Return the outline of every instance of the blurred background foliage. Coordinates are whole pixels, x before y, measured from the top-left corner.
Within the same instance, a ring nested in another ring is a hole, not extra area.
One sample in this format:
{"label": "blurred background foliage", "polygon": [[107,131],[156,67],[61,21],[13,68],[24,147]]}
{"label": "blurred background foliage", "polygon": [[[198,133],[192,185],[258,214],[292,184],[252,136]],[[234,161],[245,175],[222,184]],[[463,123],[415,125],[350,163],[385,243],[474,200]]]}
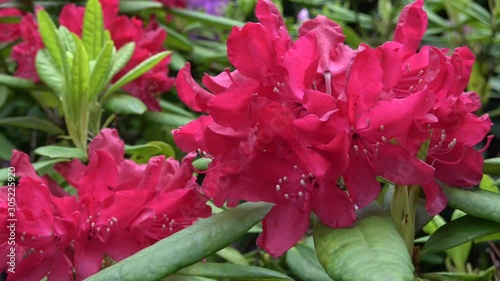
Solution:
{"label": "blurred background foliage", "polygon": [[[477,92],[481,97],[483,106],[478,113],[489,113],[494,123],[492,130],[495,138],[487,151],[486,158],[497,157],[500,149],[500,0],[426,0],[424,9],[428,12],[429,24],[423,43],[453,50],[460,46],[468,46],[477,56],[468,90]],[[231,66],[227,58],[225,43],[233,26],[241,26],[247,21],[257,21],[253,12],[257,0],[231,0],[219,15],[209,15],[202,10],[170,9],[152,0],[121,0],[120,13],[140,17],[146,21],[154,16],[161,27],[167,30],[166,49],[173,51],[170,66],[170,74],[173,78],[188,60],[192,65],[193,77],[199,81],[205,73],[214,75]],[[13,148],[30,153],[33,162],[51,161],[47,156],[38,156],[34,152],[37,147],[48,145],[69,145],[66,139],[56,137],[64,128],[64,123],[59,111],[60,105],[47,88],[42,85],[32,87],[0,86],[0,167],[7,167]],[[274,0],[283,14],[292,36],[296,37],[300,21],[323,14],[341,25],[346,36],[346,43],[355,49],[362,42],[375,46],[391,39],[400,10],[411,1],[405,0]],[[160,96],[162,112],[128,112],[120,108],[106,107],[102,120],[117,128],[128,147],[128,154],[138,162],[143,162],[153,155],[162,154],[181,158],[183,154],[173,144],[171,130],[183,125],[196,118],[196,114],[189,111],[182,105],[174,89]],[[255,248],[255,239],[260,229],[256,228],[254,233],[249,233],[231,247],[224,249],[206,260],[263,266],[283,272],[297,280],[331,280],[323,271],[315,255],[310,236],[280,259],[273,259],[266,253]],[[485,270],[493,264],[500,263],[500,253],[493,253],[496,247],[492,242],[478,241],[474,248],[426,255],[417,268],[423,272],[435,271],[476,272],[476,279],[460,279],[457,275],[448,279],[434,279],[428,275],[429,280],[491,280],[494,270]],[[0,7],[15,7],[31,13],[37,5],[43,6],[55,19],[64,5],[70,3],[84,5],[86,1],[42,1],[21,0],[4,2]],[[17,67],[8,57],[14,43],[0,45],[0,73],[12,74]],[[451,212],[444,213],[441,224],[452,219]],[[495,186],[493,178],[488,177],[482,184]],[[42,172],[50,172],[50,165],[39,165]],[[17,18],[1,18],[0,22],[17,22]],[[427,233],[435,231],[427,227]],[[419,233],[424,239],[426,233]],[[498,279],[499,267],[496,273]]]}

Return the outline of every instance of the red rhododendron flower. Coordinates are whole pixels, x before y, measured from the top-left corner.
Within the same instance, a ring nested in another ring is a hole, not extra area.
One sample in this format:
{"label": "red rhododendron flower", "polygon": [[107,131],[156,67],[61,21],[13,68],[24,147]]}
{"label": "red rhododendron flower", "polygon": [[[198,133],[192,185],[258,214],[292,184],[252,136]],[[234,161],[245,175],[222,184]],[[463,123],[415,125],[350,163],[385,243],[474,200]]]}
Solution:
{"label": "red rhododendron flower", "polygon": [[[207,198],[199,192],[200,188],[193,177],[192,159],[194,155],[189,155],[180,163],[173,159],[166,159],[162,156],[152,158],[148,164],[143,165],[124,159],[124,143],[119,138],[116,130],[104,129],[89,145],[89,161],[86,166],[78,160],[58,164],[54,167],[71,185],[77,189],[78,197],[60,193],[62,189],[47,177],[39,177],[29,162],[29,157],[23,153],[14,151],[12,163],[21,179],[16,189],[16,253],[18,262],[15,275],[10,273],[7,280],[39,280],[46,276],[51,280],[82,280],[100,270],[105,256],[119,261],[156,242],[196,222],[199,217],[208,217],[211,213],[211,208],[206,205]],[[0,214],[1,224],[6,227],[7,205],[7,187],[0,187]],[[0,234],[0,251],[4,260],[9,252],[8,235]]]}
{"label": "red rhododendron flower", "polygon": [[[474,58],[467,49],[458,49],[449,57],[444,50],[425,46],[417,52],[427,24],[427,16],[422,9],[423,1],[419,0],[405,7],[396,28],[394,40],[374,49],[363,44],[355,51],[343,44],[344,35],[337,24],[321,16],[305,22],[299,31],[299,39],[293,43],[276,8],[269,0],[260,0],[255,11],[260,23],[249,23],[241,28],[234,28],[228,39],[228,57],[237,70],[224,72],[214,77],[206,76],[202,80],[208,91],[198,85],[191,76],[189,63],[179,73],[176,82],[180,98],[194,110],[209,113],[173,132],[174,140],[184,151],[197,151],[201,156],[213,158],[201,187],[218,204],[236,205],[240,200],[273,202],[275,206],[262,222],[264,230],[257,242],[272,255],[278,256],[296,243],[308,228],[310,211],[314,211],[325,225],[344,228],[355,221],[354,209],[366,207],[379,195],[380,187],[377,176],[400,185],[421,185],[427,197],[427,211],[432,214],[440,212],[447,202],[436,180],[465,187],[477,184],[481,177],[482,156],[471,147],[483,140],[491,125],[488,116],[478,117],[472,113],[481,106],[476,93],[464,93]],[[426,159],[419,159],[418,152],[427,140],[431,143]]]}
{"label": "red rhododendron flower", "polygon": [[[109,30],[113,41],[117,49],[130,42],[134,42],[136,46],[133,55],[125,67],[112,80],[117,81],[126,73],[151,56],[162,51],[166,35],[165,30],[159,27],[153,18],[145,29],[141,19],[118,15],[119,0],[101,0],[105,28]],[[173,78],[168,77],[168,64],[171,57],[167,57],[152,69],[138,78],[124,86],[124,90],[143,101],[150,110],[161,110],[157,98],[158,94],[164,93],[170,90],[174,82]],[[17,76],[32,79],[36,82],[39,80],[34,63],[37,52],[43,47],[34,16],[27,14],[20,23],[21,36],[24,41],[13,48],[12,57],[18,64]],[[82,32],[85,9],[74,4],[67,4],[63,8],[59,17],[59,24],[81,37]]]}

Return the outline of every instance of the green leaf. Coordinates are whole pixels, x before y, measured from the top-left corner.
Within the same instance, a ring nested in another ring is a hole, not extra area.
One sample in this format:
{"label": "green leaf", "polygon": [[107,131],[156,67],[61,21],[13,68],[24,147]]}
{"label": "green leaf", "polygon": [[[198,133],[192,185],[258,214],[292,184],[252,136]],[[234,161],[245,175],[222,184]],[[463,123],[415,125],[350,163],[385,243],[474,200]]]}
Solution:
{"label": "green leaf", "polygon": [[110,41],[105,44],[100,53],[95,63],[94,67],[90,76],[90,82],[91,80],[89,91],[88,100],[91,101],[96,98],[103,89],[104,89],[111,79],[109,76],[111,69],[111,60],[113,56],[113,49],[114,47],[113,42]]}
{"label": "green leaf", "polygon": [[47,12],[44,10],[38,10],[37,14],[37,18],[39,29],[40,34],[43,42],[50,55],[55,62],[58,67],[62,67],[63,63],[62,60],[58,34],[56,25],[54,23]]}
{"label": "green leaf", "polygon": [[127,64],[131,57],[134,51],[135,47],[135,43],[133,42],[129,42],[121,47],[114,55],[112,60],[113,62],[112,68],[110,74],[109,81],[116,74]]}
{"label": "green leaf", "polygon": [[159,2],[146,1],[142,0],[124,0],[120,1],[119,6],[120,12],[125,13],[136,13],[148,9],[162,8],[163,4]]}
{"label": "green leaf", "polygon": [[12,155],[12,150],[15,149],[15,145],[10,141],[2,134],[0,132],[0,159],[9,160],[11,159]]}
{"label": "green leaf", "polygon": [[171,127],[176,127],[185,125],[193,120],[193,118],[191,118],[170,113],[164,112],[154,112],[150,111],[144,114],[144,115],[149,121],[164,125],[173,126]]}
{"label": "green leaf", "polygon": [[189,53],[191,53],[193,49],[192,45],[193,43],[188,40],[185,36],[178,32],[174,29],[166,25],[160,24],[160,28],[161,27],[166,30],[168,35],[165,42],[166,46],[170,49],[176,49],[185,51]]}
{"label": "green leaf", "polygon": [[146,60],[142,62],[123,76],[115,83],[108,89],[104,96],[104,99],[130,82],[131,82],[137,78],[151,69],[171,53],[170,51],[166,51],[159,53],[152,56]]}
{"label": "green leaf", "polygon": [[77,148],[73,147],[51,146],[41,146],[43,147],[38,147],[34,152],[39,155],[46,156],[50,158],[71,158],[83,159],[87,158],[85,152]]}
{"label": "green leaf", "polygon": [[307,247],[309,246],[299,244],[287,251],[286,256],[286,262],[291,271],[303,281],[332,281],[319,262],[316,254],[313,248]]}
{"label": "green leaf", "polygon": [[457,209],[474,216],[481,218],[486,219],[500,223],[500,202],[500,194],[495,193],[483,190],[474,190],[474,191],[448,187],[444,186],[443,189],[448,199],[448,206]]}
{"label": "green leaf", "polygon": [[58,34],[67,50],[73,55],[76,50],[76,46],[75,41],[74,41],[70,31],[64,26],[60,26],[58,30]]}
{"label": "green leaf", "polygon": [[53,135],[60,135],[66,133],[62,129],[53,123],[49,121],[35,117],[23,116],[21,117],[11,117],[0,119],[0,126],[11,126],[23,128],[39,130],[47,133]]}
{"label": "green leaf", "polygon": [[495,233],[500,232],[500,223],[493,222],[488,220],[467,215],[449,222],[439,228],[433,233],[425,244],[421,252],[421,256],[431,252],[441,251],[455,247],[483,236]]}
{"label": "green leaf", "polygon": [[238,280],[294,280],[289,277],[281,273],[265,268],[255,266],[220,263],[198,263],[176,272],[177,275],[199,276],[211,278],[215,278],[219,280],[223,279]]}
{"label": "green leaf", "polygon": [[431,281],[491,281],[493,277],[495,270],[495,266],[491,266],[491,267],[483,271],[477,273],[477,272],[469,274],[465,273],[449,272],[445,272],[425,273],[421,275]]}
{"label": "green leaf", "polygon": [[130,95],[126,94],[118,94],[120,95],[115,95],[106,100],[103,106],[107,110],[119,114],[136,114],[141,115],[147,111],[147,106],[139,99]]}
{"label": "green leaf", "polygon": [[497,158],[484,159],[483,173],[491,175],[500,175],[500,157],[495,157]]}
{"label": "green leaf", "polygon": [[141,145],[125,145],[125,153],[128,154],[141,154],[156,155],[160,153],[162,149],[158,146],[153,144],[143,144]]}
{"label": "green leaf", "polygon": [[185,267],[193,264],[229,245],[235,240],[245,234],[250,228],[264,217],[273,205],[266,203],[245,203],[233,209],[227,210],[209,218],[201,220],[194,225],[184,229],[129,257],[111,266],[88,278],[87,281],[130,280],[159,280]]}
{"label": "green leaf", "polygon": [[9,93],[9,91],[7,87],[2,85],[0,85],[0,108],[2,108],[5,104],[7,100]]}
{"label": "green leaf", "polygon": [[191,118],[194,120],[197,116],[195,115],[191,112],[184,109],[181,104],[175,104],[164,100],[160,100],[159,103],[162,109],[166,110],[165,111],[179,115],[180,115]]}
{"label": "green leaf", "polygon": [[373,204],[358,211],[358,218],[356,224],[349,228],[333,229],[323,225],[318,219],[314,228],[314,238],[315,246],[319,260],[331,278],[340,281],[360,281],[400,280],[402,281],[414,279],[413,273],[414,269],[411,258],[406,248],[405,243],[399,234],[391,219],[380,206]]}
{"label": "green leaf", "polygon": [[216,281],[218,280],[208,278],[193,276],[179,275],[173,274],[162,280],[165,281]]}
{"label": "green leaf", "polygon": [[[56,163],[62,162],[69,161],[69,159],[60,158],[56,159],[37,162],[32,164],[36,172],[37,171],[41,170],[47,167]],[[8,177],[8,172],[9,174],[8,168],[2,168],[4,169],[0,169],[0,182],[4,182],[7,181]]]}
{"label": "green leaf", "polygon": [[88,53],[90,60],[93,60],[98,57],[104,42],[104,29],[103,14],[101,5],[98,0],[89,0],[86,5],[83,25],[82,36],[83,45]]}
{"label": "green leaf", "polygon": [[28,79],[20,78],[8,75],[2,74],[0,74],[0,84],[11,88],[27,90],[31,90],[36,88],[35,84],[32,80]]}
{"label": "green leaf", "polygon": [[185,9],[170,9],[169,11],[175,16],[191,20],[197,22],[201,23],[204,25],[210,26],[218,29],[227,30],[231,30],[235,26],[243,26],[244,22],[239,21],[228,18],[210,15],[206,13],[193,11]]}
{"label": "green leaf", "polygon": [[51,89],[59,96],[61,92],[62,82],[63,78],[57,66],[49,54],[47,49],[41,49],[37,54],[35,60],[35,66],[38,74],[41,80]]}
{"label": "green leaf", "polygon": [[248,265],[248,262],[242,254],[236,249],[230,246],[220,250],[215,254],[218,256],[234,264],[247,265]]}

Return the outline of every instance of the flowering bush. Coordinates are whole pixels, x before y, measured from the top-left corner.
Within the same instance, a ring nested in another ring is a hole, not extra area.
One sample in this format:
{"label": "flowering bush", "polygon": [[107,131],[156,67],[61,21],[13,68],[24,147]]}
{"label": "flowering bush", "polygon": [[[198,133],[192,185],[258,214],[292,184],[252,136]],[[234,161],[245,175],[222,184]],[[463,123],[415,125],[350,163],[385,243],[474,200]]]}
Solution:
{"label": "flowering bush", "polygon": [[[494,110],[484,114],[483,97],[475,83],[488,81],[477,68],[475,50],[466,46],[446,48],[428,41],[438,18],[431,5],[419,0],[402,7],[397,19],[388,0],[378,2],[379,19],[361,13],[343,22],[304,8],[298,0],[286,8],[270,0],[246,1],[147,1],[89,0],[84,7],[64,3],[59,6],[0,6],[1,43],[4,74],[0,74],[0,126],[14,126],[24,129],[0,131],[0,159],[10,160],[0,172],[0,228],[0,267],[6,280],[281,280],[341,280],[345,281],[416,280],[498,280],[500,252],[495,241],[500,240],[500,194],[494,176],[500,175],[499,158],[484,159],[495,144]],[[450,3],[447,8],[464,5],[486,19],[480,19],[481,24],[492,24],[491,44],[495,45],[496,14],[500,14],[500,6],[490,7],[491,14],[476,4]],[[368,21],[394,29],[379,32],[389,40],[365,38],[373,44],[361,43],[355,32],[367,28]],[[249,7],[254,8],[257,22],[240,23]],[[349,16],[347,8],[325,3],[325,15],[332,9]],[[289,23],[290,9],[298,24]],[[170,69],[178,73],[175,79],[168,76]],[[451,20],[463,19],[452,13]]]}

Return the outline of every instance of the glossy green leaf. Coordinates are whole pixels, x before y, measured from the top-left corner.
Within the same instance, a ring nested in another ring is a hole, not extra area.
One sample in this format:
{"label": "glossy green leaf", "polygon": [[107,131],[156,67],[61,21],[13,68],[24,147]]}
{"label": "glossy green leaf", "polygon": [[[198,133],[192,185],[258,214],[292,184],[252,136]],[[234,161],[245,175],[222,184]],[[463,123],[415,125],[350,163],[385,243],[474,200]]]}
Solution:
{"label": "glossy green leaf", "polygon": [[96,98],[103,89],[104,89],[111,79],[112,78],[108,76],[111,70],[111,60],[113,56],[113,49],[114,47],[113,42],[107,42],[103,47],[96,60],[95,64],[93,68],[90,76],[90,80],[88,100],[90,101]]}
{"label": "glossy green leaf", "polygon": [[495,157],[497,158],[484,159],[483,173],[491,175],[500,175],[500,157]]}
{"label": "glossy green leaf", "polygon": [[114,55],[112,60],[113,64],[111,69],[110,76],[108,79],[110,79],[122,69],[128,62],[132,56],[133,53],[135,48],[135,43],[133,42],[129,42],[121,47]]}
{"label": "glossy green leaf", "polygon": [[488,175],[483,175],[483,177],[479,185],[479,188],[483,190],[489,191],[491,192],[500,193],[499,187],[495,185],[494,181],[492,177]]}
{"label": "glossy green leaf", "polygon": [[120,95],[115,95],[106,100],[103,106],[107,110],[114,113],[121,114],[137,114],[141,115],[147,111],[147,106],[139,99],[130,95],[124,94],[118,94]]}
{"label": "glossy green leaf", "polygon": [[104,23],[101,5],[98,0],[89,0],[86,5],[83,24],[82,37],[83,44],[89,56],[90,60],[97,58],[100,52],[104,42]]}
{"label": "glossy green leaf", "polygon": [[473,216],[493,221],[500,223],[500,194],[483,190],[466,190],[457,188],[445,187],[443,189],[448,199],[448,206],[465,212]]}
{"label": "glossy green leaf", "polygon": [[12,76],[4,74],[0,74],[0,84],[11,88],[28,90],[35,89],[36,87],[35,82],[34,84],[32,80]]}
{"label": "glossy green leaf", "polygon": [[255,266],[220,263],[198,263],[176,272],[176,275],[201,276],[203,277],[214,278],[218,280],[224,279],[235,280],[294,280],[289,277],[281,273],[265,268]]}
{"label": "glossy green leaf", "polygon": [[135,13],[140,12],[147,9],[162,8],[163,4],[159,2],[148,1],[140,0],[124,0],[120,1],[119,6],[120,12],[125,13]]}
{"label": "glossy green leaf", "polygon": [[160,124],[175,127],[185,125],[193,120],[193,118],[191,118],[170,113],[164,112],[153,112],[151,111],[144,114],[147,120]]}
{"label": "glossy green leaf", "polygon": [[230,263],[244,265],[248,265],[248,261],[246,259],[238,250],[233,247],[229,246],[216,252],[216,255],[230,262]]}
{"label": "glossy green leaf", "polygon": [[373,204],[358,211],[358,216],[356,224],[349,228],[333,229],[324,225],[318,220],[314,227],[314,241],[319,261],[333,280],[340,281],[374,281],[387,280],[410,281],[414,279],[413,273],[414,269],[411,258],[406,248],[405,243],[399,234],[391,219],[380,206]]}
{"label": "glossy green leaf", "polygon": [[61,54],[61,45],[59,42],[59,36],[57,32],[57,28],[47,12],[42,9],[37,11],[37,18],[40,34],[45,47],[48,51],[50,55],[58,67],[62,67],[63,64]]}
{"label": "glossy green leaf", "polygon": [[41,49],[37,54],[35,60],[35,66],[41,80],[51,89],[58,95],[60,95],[62,84],[63,78],[57,66],[46,49]]}
{"label": "glossy green leaf", "polygon": [[246,23],[229,18],[214,16],[206,13],[200,12],[184,9],[170,9],[169,11],[175,16],[187,19],[201,23],[205,25],[213,27],[224,30],[231,30],[235,26],[242,26]]}
{"label": "glossy green leaf", "polygon": [[292,273],[301,279],[299,280],[308,281],[332,281],[321,265],[313,248],[307,247],[309,246],[299,244],[287,251],[286,256],[286,262]]}
{"label": "glossy green leaf", "polygon": [[106,97],[120,89],[122,87],[136,79],[140,76],[145,73],[151,69],[171,53],[170,51],[166,51],[159,53],[152,56],[146,60],[142,62],[124,75],[106,91],[105,97]]}
{"label": "glossy green leaf", "polygon": [[500,232],[500,223],[468,215],[462,217],[447,223],[443,226],[439,228],[433,233],[425,244],[421,252],[421,256],[422,256],[430,252],[442,251],[454,247],[483,236],[495,233]]}
{"label": "glossy green leaf", "polygon": [[194,225],[178,232],[137,253],[132,256],[121,261],[114,265],[103,270],[87,279],[88,281],[129,280],[140,280],[144,281],[159,280],[187,266],[191,265],[229,245],[236,239],[245,234],[250,228],[264,217],[271,208],[272,204],[264,203],[245,203],[233,209],[227,210],[209,218],[201,220]]}
{"label": "glossy green leaf", "polygon": [[59,135],[64,134],[64,131],[59,127],[53,123],[49,121],[35,117],[24,116],[20,117],[11,117],[0,119],[0,126],[11,126],[23,128],[39,130],[47,133],[53,135]]}
{"label": "glossy green leaf", "polygon": [[81,150],[74,147],[49,146],[41,146],[43,147],[38,147],[34,152],[39,155],[46,156],[50,158],[71,158],[84,159],[86,156],[85,152]]}

